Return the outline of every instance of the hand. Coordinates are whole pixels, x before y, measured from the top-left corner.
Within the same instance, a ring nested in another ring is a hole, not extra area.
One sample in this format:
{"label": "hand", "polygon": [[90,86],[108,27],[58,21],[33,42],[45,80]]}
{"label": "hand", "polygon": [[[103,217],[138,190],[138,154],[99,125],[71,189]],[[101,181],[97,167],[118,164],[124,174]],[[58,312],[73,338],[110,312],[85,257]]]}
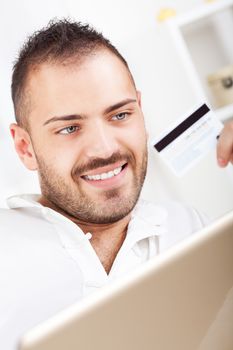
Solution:
{"label": "hand", "polygon": [[218,163],[220,167],[225,167],[230,161],[233,165],[233,121],[229,121],[231,122],[226,123],[220,135],[217,145],[217,157]]}

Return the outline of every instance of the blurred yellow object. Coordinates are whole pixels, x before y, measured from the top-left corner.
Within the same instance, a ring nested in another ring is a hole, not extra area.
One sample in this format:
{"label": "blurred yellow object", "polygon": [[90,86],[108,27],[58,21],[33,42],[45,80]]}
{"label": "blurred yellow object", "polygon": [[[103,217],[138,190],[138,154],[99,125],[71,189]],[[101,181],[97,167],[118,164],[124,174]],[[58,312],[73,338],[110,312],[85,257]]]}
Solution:
{"label": "blurred yellow object", "polygon": [[164,8],[160,10],[158,15],[157,16],[157,20],[158,22],[162,22],[168,19],[169,18],[176,16],[176,10],[172,8]]}
{"label": "blurred yellow object", "polygon": [[217,1],[215,0],[203,0],[207,3],[211,3]]}

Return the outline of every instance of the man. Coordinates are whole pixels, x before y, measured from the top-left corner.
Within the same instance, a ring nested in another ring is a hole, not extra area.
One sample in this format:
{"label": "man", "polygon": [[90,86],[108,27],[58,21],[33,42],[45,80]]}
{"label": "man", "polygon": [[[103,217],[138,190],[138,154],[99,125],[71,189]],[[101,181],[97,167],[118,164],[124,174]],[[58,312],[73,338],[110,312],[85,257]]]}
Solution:
{"label": "man", "polygon": [[42,195],[12,197],[7,201],[11,210],[0,210],[1,229],[0,243],[4,250],[1,254],[0,294],[0,329],[1,347],[5,350],[13,348],[20,337],[25,331],[92,292],[136,268],[140,264],[162,252],[177,242],[203,227],[203,220],[195,210],[179,204],[153,205],[138,199],[145,178],[147,163],[147,138],[139,93],[126,62],[114,46],[99,33],[88,26],[64,20],[52,23],[32,36],[24,46],[15,65],[12,80],[12,95],[17,123],[10,126],[17,153],[27,168],[38,172]]}

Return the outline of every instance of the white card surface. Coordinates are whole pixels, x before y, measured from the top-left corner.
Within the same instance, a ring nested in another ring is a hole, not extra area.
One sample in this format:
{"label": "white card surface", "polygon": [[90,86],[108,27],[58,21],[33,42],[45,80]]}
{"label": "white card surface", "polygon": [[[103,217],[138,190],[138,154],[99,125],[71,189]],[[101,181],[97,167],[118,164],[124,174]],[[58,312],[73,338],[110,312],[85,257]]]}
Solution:
{"label": "white card surface", "polygon": [[152,144],[159,154],[176,176],[181,176],[194,166],[207,154],[214,148],[216,147],[217,142],[217,138],[223,128],[223,124],[219,121],[215,115],[205,103],[197,108],[194,109],[189,113],[183,117],[172,127],[167,130],[161,135],[152,141]]}

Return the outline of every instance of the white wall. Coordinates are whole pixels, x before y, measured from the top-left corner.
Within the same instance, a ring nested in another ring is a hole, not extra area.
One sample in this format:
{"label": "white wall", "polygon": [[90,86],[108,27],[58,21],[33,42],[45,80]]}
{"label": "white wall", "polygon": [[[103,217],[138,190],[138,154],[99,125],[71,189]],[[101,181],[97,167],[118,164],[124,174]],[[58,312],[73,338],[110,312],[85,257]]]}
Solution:
{"label": "white wall", "polygon": [[[27,35],[46,24],[50,18],[70,16],[78,20],[91,23],[113,42],[127,59],[135,78],[138,88],[142,91],[143,103],[147,126],[150,134],[154,136],[163,130],[169,123],[182,114],[197,102],[192,93],[192,88],[183,68],[181,62],[165,26],[156,22],[156,15],[160,8],[164,7],[164,0],[150,0],[144,1],[134,0],[101,0],[97,1],[85,0],[47,1],[43,0],[37,1],[25,0],[17,1],[9,0],[0,4],[0,45],[1,49],[0,62],[0,195],[0,206],[5,206],[4,197],[17,193],[39,191],[36,174],[32,173],[25,169],[16,156],[7,126],[14,120],[13,110],[10,95],[10,84],[12,63],[16,56],[18,50]],[[154,201],[169,197],[180,199],[192,204],[212,217],[217,217],[233,208],[233,175],[230,170],[223,170],[217,168],[214,153],[205,159],[196,168],[181,179],[174,178],[158,158],[156,154],[151,152],[148,177],[144,190],[144,196]],[[178,13],[195,8],[204,2],[199,0],[166,1],[165,7],[174,7]]]}

